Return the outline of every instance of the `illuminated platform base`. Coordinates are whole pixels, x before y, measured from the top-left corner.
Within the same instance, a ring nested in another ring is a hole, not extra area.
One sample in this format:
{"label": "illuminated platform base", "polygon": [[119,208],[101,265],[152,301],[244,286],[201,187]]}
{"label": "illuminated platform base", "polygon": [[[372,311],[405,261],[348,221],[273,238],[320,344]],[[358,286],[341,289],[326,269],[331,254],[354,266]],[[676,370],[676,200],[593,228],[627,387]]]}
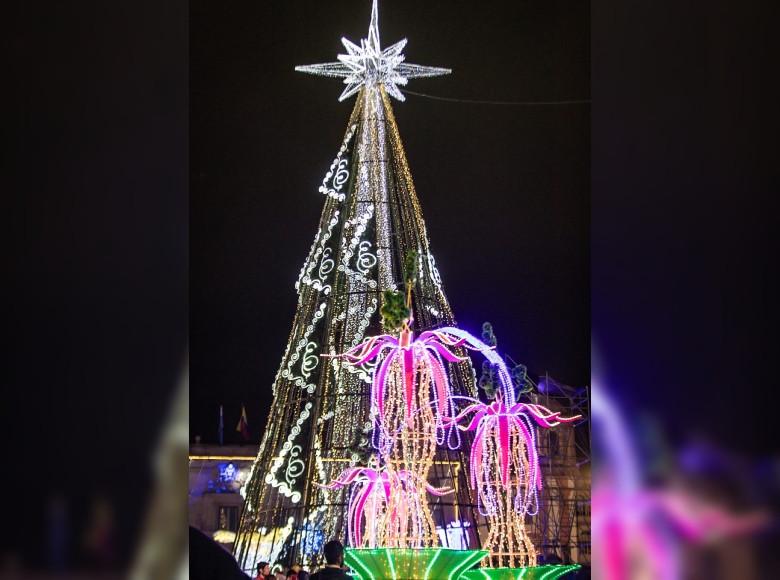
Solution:
{"label": "illuminated platform base", "polygon": [[519,568],[482,568],[475,570],[469,570],[462,574],[460,578],[466,580],[555,580],[570,572],[577,570],[581,567],[578,563],[571,565],[547,565]]}
{"label": "illuminated platform base", "polygon": [[354,571],[354,575],[362,580],[455,580],[461,577],[461,573],[487,556],[488,550],[459,550],[444,548],[423,548],[417,549],[395,548],[357,549],[346,548],[344,557],[345,563]]}

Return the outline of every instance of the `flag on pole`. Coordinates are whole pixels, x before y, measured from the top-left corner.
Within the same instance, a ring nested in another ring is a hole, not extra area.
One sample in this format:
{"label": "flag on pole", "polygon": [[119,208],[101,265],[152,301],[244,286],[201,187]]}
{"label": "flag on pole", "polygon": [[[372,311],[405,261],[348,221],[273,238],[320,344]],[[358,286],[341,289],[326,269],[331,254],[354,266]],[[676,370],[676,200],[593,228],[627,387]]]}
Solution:
{"label": "flag on pole", "polygon": [[224,406],[220,405],[219,420],[218,437],[219,441],[219,445],[222,446],[223,444],[224,425],[223,414],[223,407]]}
{"label": "flag on pole", "polygon": [[250,439],[250,433],[248,427],[248,422],[245,407],[246,406],[242,405],[242,411],[240,419],[235,430],[241,433],[244,440],[246,441]]}

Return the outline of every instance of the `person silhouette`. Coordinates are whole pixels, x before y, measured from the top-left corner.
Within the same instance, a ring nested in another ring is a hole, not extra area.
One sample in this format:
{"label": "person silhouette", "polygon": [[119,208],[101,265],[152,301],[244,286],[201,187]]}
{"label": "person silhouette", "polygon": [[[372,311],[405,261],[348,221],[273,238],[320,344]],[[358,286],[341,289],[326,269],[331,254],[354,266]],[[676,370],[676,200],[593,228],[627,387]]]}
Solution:
{"label": "person silhouette", "polygon": [[337,540],[332,540],[325,544],[323,551],[326,562],[326,566],[310,577],[311,580],[350,580],[351,578],[346,572],[343,567],[343,558],[344,548],[341,542]]}

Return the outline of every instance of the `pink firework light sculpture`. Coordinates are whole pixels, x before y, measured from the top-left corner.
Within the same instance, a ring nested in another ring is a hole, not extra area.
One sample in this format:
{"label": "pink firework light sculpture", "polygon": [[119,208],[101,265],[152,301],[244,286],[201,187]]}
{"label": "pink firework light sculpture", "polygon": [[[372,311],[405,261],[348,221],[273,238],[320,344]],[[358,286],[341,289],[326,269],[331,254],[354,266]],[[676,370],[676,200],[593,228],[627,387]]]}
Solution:
{"label": "pink firework light sculpture", "polygon": [[[451,419],[455,414],[455,406],[445,364],[466,361],[469,357],[456,351],[461,348],[479,351],[495,363],[501,360],[489,347],[468,333],[453,327],[424,331],[415,339],[407,319],[397,338],[388,334],[368,338],[345,353],[336,356],[349,365],[360,366],[375,360],[371,394],[371,412],[375,419],[374,442],[385,468],[406,474],[397,488],[398,492],[384,501],[393,503],[395,511],[383,524],[384,546],[423,547],[435,545],[438,539],[423,485],[409,485],[415,482],[426,482],[438,446],[446,442],[452,449],[460,446],[460,437],[458,427]],[[352,513],[353,528],[358,529],[356,517],[363,517],[367,503],[360,507],[358,498],[353,505],[356,511]],[[504,381],[510,381],[508,372],[503,366]]]}
{"label": "pink firework light sculpture", "polygon": [[[536,428],[550,428],[575,421],[581,416],[565,417],[540,405],[515,401],[515,390],[505,363],[492,349],[473,338],[471,343],[496,367],[499,383],[494,402],[487,403],[468,397],[452,397],[467,402],[467,407],[454,417],[445,417],[444,422],[461,430],[475,432],[470,453],[470,483],[477,493],[479,512],[489,520],[489,532],[484,545],[491,551],[488,567],[511,568],[536,566],[536,551],[525,529],[524,520],[526,515],[535,515],[539,509],[538,493],[543,487],[536,440]],[[464,338],[461,330],[456,337]],[[467,425],[460,424],[468,419]]]}
{"label": "pink firework light sculpture", "polygon": [[[479,507],[482,515],[497,513],[496,483],[492,469],[496,460],[502,489],[509,489],[511,468],[514,464],[517,479],[514,483],[518,486],[514,509],[522,515],[536,515],[538,508],[538,493],[542,488],[542,481],[534,425],[547,429],[561,424],[576,421],[581,416],[565,417],[540,405],[528,403],[514,403],[513,397],[507,395],[513,392],[511,383],[502,385],[494,402],[487,404],[472,398],[458,397],[472,403],[451,420],[463,430],[475,432],[470,455],[470,475],[472,488],[478,491]],[[471,422],[464,426],[459,423],[472,414]],[[506,403],[507,397],[513,403]]]}
{"label": "pink firework light sculpture", "polygon": [[[483,515],[495,514],[497,509],[497,483],[492,474],[493,463],[497,460],[501,488],[508,489],[510,482],[510,466],[515,465],[518,489],[514,507],[519,514],[535,515],[538,505],[538,492],[542,487],[534,425],[547,429],[561,424],[575,422],[581,416],[565,417],[538,404],[516,402],[514,386],[503,359],[490,347],[464,331],[454,328],[444,328],[439,331],[445,333],[445,344],[450,345],[457,339],[456,346],[464,345],[481,353],[496,368],[499,384],[495,400],[487,404],[470,397],[451,397],[471,403],[456,416],[443,418],[444,424],[457,425],[460,430],[475,432],[470,455],[470,475],[472,488],[478,491],[478,503],[480,511]],[[471,420],[466,426],[459,424],[471,414]]]}
{"label": "pink firework light sculpture", "polygon": [[[449,382],[442,360],[442,355],[449,360],[456,360],[452,354],[438,343],[430,332],[426,332],[415,340],[411,331],[404,328],[398,338],[391,335],[383,335],[371,337],[340,356],[351,366],[361,366],[384,355],[375,372],[372,383],[371,402],[372,410],[378,419],[379,444],[375,445],[378,449],[384,449],[393,444],[399,432],[409,425],[410,421],[419,409],[417,389],[422,386],[418,380],[418,368],[423,367],[430,380],[431,393],[437,438],[437,443],[441,444],[444,440],[444,417],[452,413]],[[400,367],[403,384],[402,393],[404,405],[404,412],[398,423],[388,421],[386,414],[387,397],[391,390],[388,383],[392,376],[392,369]]]}
{"label": "pink firework light sculpture", "polygon": [[[382,545],[405,545],[399,538],[406,537],[407,546],[429,543],[431,523],[419,482],[426,482],[435,444],[460,445],[459,431],[475,431],[475,438],[471,449],[470,474],[472,487],[477,490],[480,512],[494,519],[495,544],[505,543],[501,529],[515,528],[507,553],[515,562],[530,563],[533,549],[522,527],[522,517],[538,509],[538,491],[542,485],[535,434],[536,427],[550,428],[577,420],[579,416],[566,418],[540,405],[516,402],[514,387],[506,365],[494,349],[467,332],[454,327],[425,331],[416,338],[406,323],[398,336],[384,335],[371,337],[337,357],[356,367],[378,359],[372,380],[371,407],[377,422],[378,449],[386,466],[383,477],[378,471],[361,471],[373,485],[366,484],[354,493],[350,505],[351,541],[357,545],[378,542]],[[496,368],[500,384],[495,401],[486,404],[472,397],[453,397],[444,363],[464,362],[469,356],[457,353],[458,348],[479,352]],[[366,529],[396,529],[395,533],[383,531],[383,540],[373,535],[365,540],[362,534],[364,518],[367,522]],[[351,472],[331,484],[334,489],[358,480],[358,472]],[[405,476],[394,486],[399,492],[394,496],[390,464]],[[455,403],[460,398],[470,403],[461,413],[455,414]],[[384,523],[379,526],[382,509],[386,513]],[[470,422],[466,426],[459,424],[470,416]],[[388,482],[383,488],[378,485],[379,480]],[[413,517],[413,510],[421,512],[418,518]]]}
{"label": "pink firework light sculpture", "polygon": [[[371,396],[372,406],[379,418],[380,433],[385,442],[391,444],[404,425],[394,426],[382,421],[387,401],[388,383],[393,366],[400,363],[403,370],[404,390],[403,394],[405,406],[404,423],[408,423],[419,407],[416,403],[416,391],[419,386],[416,369],[422,364],[431,380],[432,396],[438,444],[444,444],[445,437],[450,448],[459,448],[460,438],[454,423],[450,420],[454,413],[454,400],[443,360],[452,363],[465,361],[469,357],[456,354],[453,350],[461,347],[480,352],[491,362],[499,366],[499,373],[502,384],[511,384],[510,376],[503,362],[493,349],[469,333],[454,327],[444,327],[439,329],[422,332],[416,340],[408,327],[401,331],[399,338],[389,335],[380,335],[369,338],[338,357],[344,359],[351,366],[361,366],[381,356],[385,350],[389,351],[378,366],[373,379]],[[510,398],[514,401],[514,394],[511,390]]]}
{"label": "pink firework light sculpture", "polygon": [[[518,512],[533,515],[537,501],[537,492],[542,486],[533,420],[541,428],[550,428],[575,421],[581,416],[565,417],[540,405],[529,403],[517,403],[511,378],[504,362],[494,349],[464,330],[453,327],[445,327],[423,332],[415,341],[410,330],[404,329],[398,339],[388,334],[372,337],[341,355],[351,365],[358,366],[380,357],[386,349],[390,351],[379,365],[374,376],[371,399],[380,419],[379,427],[385,441],[393,442],[396,431],[382,421],[386,400],[388,371],[394,363],[400,362],[403,368],[405,385],[406,421],[415,413],[416,361],[423,360],[430,370],[438,444],[444,441],[444,429],[456,426],[463,431],[476,431],[471,451],[470,471],[472,487],[479,490],[480,509],[484,516],[495,511],[495,494],[492,490],[495,485],[490,474],[489,449],[494,447],[497,451],[502,487],[509,485],[510,459],[515,458],[525,484],[521,486],[525,491],[516,498],[515,506]],[[465,397],[453,397],[442,359],[452,362],[466,361],[467,356],[460,356],[452,350],[461,347],[478,352],[496,367],[500,387],[495,401],[487,405],[476,399]],[[470,405],[456,416],[453,412],[455,399],[470,401]],[[464,427],[459,423],[472,413],[473,419]],[[453,447],[451,434],[446,438]]]}
{"label": "pink firework light sculpture", "polygon": [[333,490],[353,485],[348,514],[350,544],[354,547],[364,547],[371,548],[391,545],[395,543],[391,535],[401,522],[406,522],[411,507],[406,500],[408,495],[418,495],[418,488],[423,487],[428,492],[439,497],[449,494],[454,490],[447,488],[437,488],[422,480],[409,470],[394,471],[388,468],[355,467],[346,470],[336,479],[327,485],[317,484],[321,487]]}
{"label": "pink firework light sculpture", "polygon": [[430,547],[439,542],[424,486],[433,463],[437,446],[446,443],[452,448],[460,446],[460,436],[456,425],[446,420],[456,414],[446,364],[467,360],[454,351],[460,347],[481,349],[486,347],[467,334],[459,336],[459,329],[449,328],[422,332],[416,339],[406,320],[398,336],[384,335],[371,337],[338,357],[353,366],[360,366],[376,360],[371,389],[371,413],[375,421],[374,442],[385,468],[404,474],[396,493],[390,497],[394,512],[383,524],[384,546],[407,547]]}

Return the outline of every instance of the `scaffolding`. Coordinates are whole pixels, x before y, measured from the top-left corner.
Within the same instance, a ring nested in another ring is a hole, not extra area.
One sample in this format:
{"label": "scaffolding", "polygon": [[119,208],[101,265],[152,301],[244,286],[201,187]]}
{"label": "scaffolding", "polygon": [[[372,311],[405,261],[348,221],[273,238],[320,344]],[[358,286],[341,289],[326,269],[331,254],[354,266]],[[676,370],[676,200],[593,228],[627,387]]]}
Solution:
{"label": "scaffolding", "polygon": [[590,518],[591,500],[590,401],[589,387],[577,388],[561,384],[545,373],[528,396],[533,402],[568,416],[580,415],[582,419],[568,425],[562,424],[553,429],[537,429],[540,463],[544,483],[540,498],[540,512],[528,522],[529,534],[540,556],[539,563],[576,563],[589,566],[591,554]]}

